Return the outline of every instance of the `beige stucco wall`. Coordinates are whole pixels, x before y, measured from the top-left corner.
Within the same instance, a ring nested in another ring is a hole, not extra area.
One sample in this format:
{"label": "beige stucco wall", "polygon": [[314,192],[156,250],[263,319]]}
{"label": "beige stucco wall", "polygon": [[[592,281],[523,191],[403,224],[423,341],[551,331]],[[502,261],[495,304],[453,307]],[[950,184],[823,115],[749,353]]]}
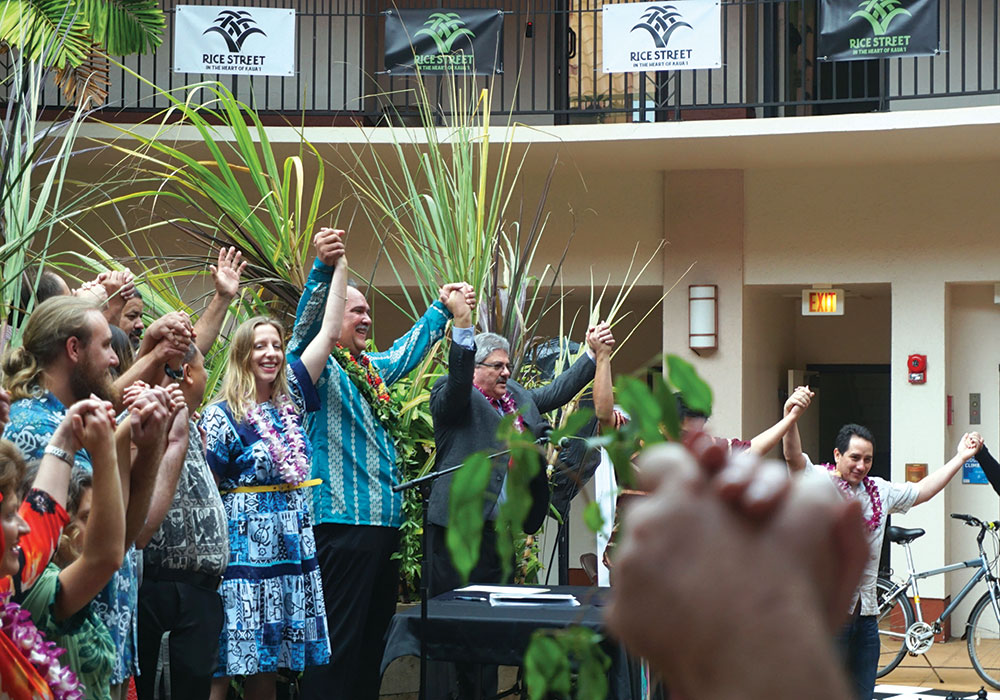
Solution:
{"label": "beige stucco wall", "polygon": [[[950,357],[947,374],[947,393],[954,397],[953,425],[946,433],[946,445],[955,445],[965,431],[975,430],[981,433],[992,453],[996,455],[1000,434],[1000,374],[998,370],[1000,339],[1000,307],[994,303],[994,286],[990,284],[964,284],[950,286],[950,312],[947,335]],[[946,511],[971,514],[984,519],[997,519],[1000,514],[1000,500],[989,485],[962,485],[960,474],[947,491]],[[947,546],[949,562],[975,558],[978,552],[975,542],[975,530],[957,523],[950,528]],[[972,426],[969,421],[969,393],[981,393],[981,424]],[[954,619],[962,623],[966,620],[973,604],[985,589],[980,586],[958,609]],[[970,571],[948,574],[952,593],[956,593],[968,578]]]}

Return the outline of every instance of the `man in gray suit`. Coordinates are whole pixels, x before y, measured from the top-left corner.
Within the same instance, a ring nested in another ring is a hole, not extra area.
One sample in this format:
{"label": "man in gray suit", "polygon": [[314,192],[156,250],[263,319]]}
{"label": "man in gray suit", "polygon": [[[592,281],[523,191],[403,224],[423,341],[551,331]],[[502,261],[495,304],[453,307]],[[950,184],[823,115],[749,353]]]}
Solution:
{"label": "man in gray suit", "polygon": [[[462,463],[467,456],[481,450],[498,451],[504,448],[496,436],[496,430],[504,415],[520,411],[519,428],[537,438],[544,436],[552,428],[542,414],[556,409],[573,399],[595,376],[595,352],[609,350],[614,343],[610,328],[603,323],[588,330],[586,354],[548,385],[529,390],[510,379],[509,342],[494,333],[481,333],[473,337],[471,310],[466,307],[454,315],[448,376],[439,379],[432,389],[430,403],[435,428],[436,468],[445,468]],[[429,550],[431,573],[429,585],[432,596],[462,585],[458,575],[452,566],[445,544],[445,530],[448,524],[451,475],[434,482],[429,507]],[[483,508],[484,526],[479,559],[470,576],[470,582],[497,583],[501,581],[502,563],[497,555],[495,521],[505,496],[504,489],[508,458],[504,456],[494,460]],[[530,484],[533,500],[532,508],[523,525],[524,532],[533,533],[541,526],[549,505],[548,479],[544,467]],[[496,672],[484,666],[483,690],[485,698],[495,694]],[[466,669],[459,669],[459,697],[472,698],[469,687],[474,683]],[[441,681],[438,673],[432,673],[428,696],[433,699],[447,696],[433,688]]]}

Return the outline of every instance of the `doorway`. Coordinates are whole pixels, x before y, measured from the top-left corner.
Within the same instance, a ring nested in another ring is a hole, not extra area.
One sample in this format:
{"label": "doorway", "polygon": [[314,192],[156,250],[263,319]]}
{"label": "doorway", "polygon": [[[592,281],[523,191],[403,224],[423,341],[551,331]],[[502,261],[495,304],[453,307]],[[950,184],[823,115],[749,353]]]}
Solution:
{"label": "doorway", "polygon": [[[845,423],[857,423],[868,428],[875,438],[873,464],[870,474],[890,481],[891,469],[891,437],[890,364],[809,364],[806,372],[820,400],[818,416],[818,460],[832,463],[836,434]],[[884,540],[882,546],[880,571],[889,566],[889,542]],[[892,521],[887,517],[887,528]]]}

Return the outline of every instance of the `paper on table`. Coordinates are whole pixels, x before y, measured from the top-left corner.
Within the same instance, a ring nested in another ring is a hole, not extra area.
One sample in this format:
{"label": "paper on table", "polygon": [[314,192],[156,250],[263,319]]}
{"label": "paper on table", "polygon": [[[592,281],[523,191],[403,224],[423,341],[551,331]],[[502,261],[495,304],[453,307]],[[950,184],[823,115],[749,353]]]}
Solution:
{"label": "paper on table", "polygon": [[537,588],[518,586],[484,585],[470,585],[463,588],[455,589],[455,593],[477,593],[490,594],[497,593],[504,594],[533,595],[541,593],[546,593],[551,589],[545,588]]}
{"label": "paper on table", "polygon": [[538,605],[560,607],[580,607],[579,601],[571,594],[543,594],[526,595],[494,593],[489,596],[490,606],[529,606],[534,607]]}

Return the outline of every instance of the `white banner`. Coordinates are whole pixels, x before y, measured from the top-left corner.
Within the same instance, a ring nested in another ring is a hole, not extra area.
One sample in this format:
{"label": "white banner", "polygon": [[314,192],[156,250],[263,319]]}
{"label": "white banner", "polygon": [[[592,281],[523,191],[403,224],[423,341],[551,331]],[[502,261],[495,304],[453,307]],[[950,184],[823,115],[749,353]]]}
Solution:
{"label": "white banner", "polygon": [[721,4],[712,0],[674,0],[667,2],[622,3],[603,6],[603,67],[605,73],[671,70],[683,70],[721,67]]}
{"label": "white banner", "polygon": [[276,76],[293,76],[295,72],[295,10],[289,9],[178,5],[176,9],[174,35],[174,72],[185,73],[269,75]]}

